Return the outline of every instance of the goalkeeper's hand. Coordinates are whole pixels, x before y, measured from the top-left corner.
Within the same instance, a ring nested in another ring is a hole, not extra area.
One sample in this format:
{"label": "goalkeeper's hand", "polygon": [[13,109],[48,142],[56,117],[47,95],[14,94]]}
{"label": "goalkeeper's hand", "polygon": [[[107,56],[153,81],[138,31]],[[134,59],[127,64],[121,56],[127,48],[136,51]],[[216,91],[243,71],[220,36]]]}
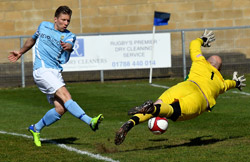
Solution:
{"label": "goalkeeper's hand", "polygon": [[246,84],[242,82],[245,82],[246,80],[247,79],[243,76],[245,75],[243,75],[239,77],[238,76],[237,77],[238,73],[236,70],[233,74],[233,80],[236,81],[236,88],[237,88],[241,91],[243,86],[244,88],[246,85]]}
{"label": "goalkeeper's hand", "polygon": [[202,36],[200,37],[203,41],[203,42],[202,46],[205,47],[210,47],[211,46],[211,42],[215,41],[215,36],[213,32],[214,31],[210,31],[208,32],[206,28]]}

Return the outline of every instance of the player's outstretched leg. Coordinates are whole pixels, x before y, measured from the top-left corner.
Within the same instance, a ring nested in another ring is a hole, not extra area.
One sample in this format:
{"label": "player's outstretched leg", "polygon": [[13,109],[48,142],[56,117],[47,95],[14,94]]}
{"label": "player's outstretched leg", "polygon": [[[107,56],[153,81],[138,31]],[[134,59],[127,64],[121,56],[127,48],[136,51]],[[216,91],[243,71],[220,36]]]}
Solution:
{"label": "player's outstretched leg", "polygon": [[114,141],[116,145],[120,145],[125,139],[126,136],[128,132],[134,125],[135,124],[131,121],[128,121],[122,125],[120,129],[116,132],[115,139]]}
{"label": "player's outstretched leg", "polygon": [[90,126],[93,131],[96,131],[97,130],[99,125],[104,118],[105,117],[101,114],[100,114],[96,117],[92,118],[90,122]]}
{"label": "player's outstretched leg", "polygon": [[152,114],[154,111],[154,106],[153,101],[149,100],[147,101],[140,106],[135,107],[131,109],[128,111],[128,115],[133,115],[138,113],[145,114]]}
{"label": "player's outstretched leg", "polygon": [[41,147],[40,134],[40,133],[35,130],[35,126],[34,125],[30,125],[28,129],[28,131],[32,134],[34,142],[37,147]]}

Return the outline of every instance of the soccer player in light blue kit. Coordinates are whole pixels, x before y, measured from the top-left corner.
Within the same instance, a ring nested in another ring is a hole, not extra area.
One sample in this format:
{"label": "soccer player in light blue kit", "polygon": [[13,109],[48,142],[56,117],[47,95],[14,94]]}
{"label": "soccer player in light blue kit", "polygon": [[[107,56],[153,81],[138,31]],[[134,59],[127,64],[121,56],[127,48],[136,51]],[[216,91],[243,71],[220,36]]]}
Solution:
{"label": "soccer player in light blue kit", "polygon": [[39,147],[41,146],[40,135],[40,131],[46,126],[48,126],[59,120],[64,113],[68,111],[74,116],[78,118],[86,123],[90,126],[93,131],[97,130],[100,123],[104,118],[102,114],[100,114],[96,117],[92,118],[88,116],[78,104],[74,101],[73,101],[69,92],[66,87],[61,73],[63,69],[60,64],[64,64],[68,62],[71,53],[76,39],[76,36],[67,29],[71,18],[72,12],[70,8],[66,6],[61,6],[55,11],[54,23],[48,22],[42,22],[39,26],[36,32],[32,37],[33,38],[28,38],[23,47],[18,51],[14,51],[10,52],[8,59],[12,62],[16,62],[23,54],[29,50],[34,46],[35,50],[35,59],[33,67],[33,74],[34,80],[40,90],[47,95],[48,102],[54,106],[54,108],[50,109],[43,117],[40,121],[33,125],[29,126],[28,130],[30,131],[33,136],[35,145]]}

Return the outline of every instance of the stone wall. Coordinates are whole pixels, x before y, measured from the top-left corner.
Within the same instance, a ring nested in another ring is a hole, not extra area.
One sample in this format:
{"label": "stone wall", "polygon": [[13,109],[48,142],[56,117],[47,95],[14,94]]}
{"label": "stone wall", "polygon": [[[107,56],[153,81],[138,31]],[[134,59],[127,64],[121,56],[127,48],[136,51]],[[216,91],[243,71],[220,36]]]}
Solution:
{"label": "stone wall", "polygon": [[[250,24],[250,0],[160,0],[42,0],[0,0],[0,36],[32,35],[36,30],[38,25],[43,21],[53,21],[54,12],[59,5],[67,5],[73,10],[72,21],[68,29],[77,34],[82,33],[122,32],[129,31],[152,31],[153,14],[155,10],[165,12],[171,13],[171,17],[168,26],[163,26],[157,27],[157,30],[170,29],[179,29],[202,28],[240,26],[245,26]],[[212,48],[206,50],[207,53],[244,53],[248,59],[250,56],[250,46],[248,45],[250,41],[250,29],[243,29],[241,30],[223,30],[215,31],[217,39]],[[7,57],[9,51],[19,49],[20,43],[19,39],[0,39],[1,46],[0,53],[0,62],[8,62]],[[171,33],[171,47],[173,55],[180,55],[182,51],[181,41],[181,37],[180,33]],[[199,36],[203,32],[188,32],[186,35],[186,50],[188,54],[189,41]],[[33,60],[29,52],[25,61],[29,61]]]}
{"label": "stone wall", "polygon": [[[167,29],[196,28],[211,27],[234,26],[249,25],[250,17],[250,0],[167,0],[42,0],[0,0],[0,19],[1,23],[0,28],[1,31],[0,36],[19,35],[28,35],[33,34],[40,22],[45,20],[48,21],[53,21],[54,10],[60,5],[68,5],[73,11],[73,15],[71,24],[69,28],[72,32],[77,33],[115,32],[130,31],[152,30],[152,26],[153,12],[156,10],[171,13],[171,19]],[[164,29],[167,27],[159,27],[159,29]]]}

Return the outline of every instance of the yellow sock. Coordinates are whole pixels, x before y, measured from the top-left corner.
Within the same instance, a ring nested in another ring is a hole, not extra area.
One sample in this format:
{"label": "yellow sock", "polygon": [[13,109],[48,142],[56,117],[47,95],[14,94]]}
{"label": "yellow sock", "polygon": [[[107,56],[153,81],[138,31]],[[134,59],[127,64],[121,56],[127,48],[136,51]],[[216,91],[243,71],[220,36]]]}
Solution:
{"label": "yellow sock", "polygon": [[163,117],[167,117],[167,118],[171,116],[173,114],[174,110],[172,106],[168,104],[164,103],[159,103],[161,104],[157,104],[153,107],[155,107],[155,109],[153,113],[154,115]]}
{"label": "yellow sock", "polygon": [[129,121],[132,121],[135,126],[136,124],[136,123],[133,119],[129,119]]}
{"label": "yellow sock", "polygon": [[153,117],[153,115],[151,114],[144,114],[146,115],[140,114],[136,114],[128,121],[131,121],[135,124],[134,125],[144,122]]}
{"label": "yellow sock", "polygon": [[144,114],[146,115],[140,114],[136,114],[128,120],[131,121],[132,121],[134,125],[137,125],[138,124],[146,121],[153,117],[154,115],[162,117],[167,117],[167,118],[171,116],[172,115],[174,111],[172,106],[168,104],[164,103],[160,103],[162,104],[157,104],[153,107],[155,107],[155,109],[153,113],[155,115],[149,114]]}

